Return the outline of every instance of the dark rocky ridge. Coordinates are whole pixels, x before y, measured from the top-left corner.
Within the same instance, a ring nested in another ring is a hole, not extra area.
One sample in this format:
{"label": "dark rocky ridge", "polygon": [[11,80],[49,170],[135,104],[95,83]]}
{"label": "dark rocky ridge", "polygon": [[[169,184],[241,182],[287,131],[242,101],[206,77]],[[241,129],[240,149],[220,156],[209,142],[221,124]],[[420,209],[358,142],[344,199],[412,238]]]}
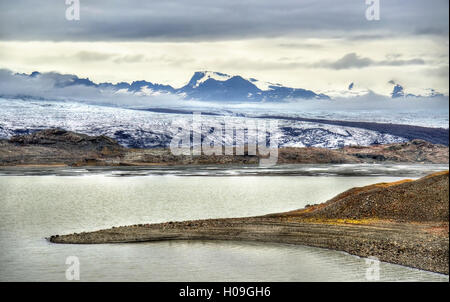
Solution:
{"label": "dark rocky ridge", "polygon": [[125,148],[112,139],[104,136],[90,136],[72,132],[61,129],[47,129],[30,134],[15,136],[8,140],[0,140],[0,166],[29,165],[71,165],[77,162],[89,162],[96,163],[109,158],[114,158],[124,154]]}
{"label": "dark rocky ridge", "polygon": [[90,151],[94,150],[101,151],[107,149],[118,151],[124,150],[125,149],[113,139],[106,136],[92,136],[68,131],[56,128],[54,129],[48,129],[36,132],[29,135],[21,135],[10,137],[12,138],[8,141],[13,144],[22,146],[37,145],[51,146],[55,148],[75,148]]}
{"label": "dark rocky ridge", "polygon": [[[0,140],[0,165],[4,166],[25,165],[62,165],[85,166],[95,165],[106,166],[129,165],[176,165],[199,164],[258,164],[259,156],[251,156],[217,155],[207,156],[173,155],[169,149],[138,149],[126,148],[117,143],[114,139],[104,136],[90,136],[60,129],[48,129],[28,134],[15,136],[8,140]],[[421,140],[414,140],[410,142],[384,145],[376,145],[365,147],[352,146],[334,150],[332,149],[309,147],[301,148],[293,148],[287,147],[278,149],[278,164],[287,164],[348,163],[449,163],[448,147],[429,143]]]}

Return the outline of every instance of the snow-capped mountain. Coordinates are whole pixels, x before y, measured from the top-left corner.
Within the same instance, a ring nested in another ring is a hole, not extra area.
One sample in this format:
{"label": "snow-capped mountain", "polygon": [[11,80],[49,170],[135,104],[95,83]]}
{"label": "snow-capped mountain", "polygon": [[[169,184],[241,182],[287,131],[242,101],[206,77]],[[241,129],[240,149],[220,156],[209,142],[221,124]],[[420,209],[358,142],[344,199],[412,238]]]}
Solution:
{"label": "snow-capped mountain", "polygon": [[102,89],[113,89],[117,91],[134,93],[140,95],[150,95],[160,93],[167,93],[177,95],[187,100],[191,99],[213,101],[229,101],[233,102],[262,101],[279,101],[287,99],[330,99],[327,95],[314,92],[306,89],[286,87],[282,85],[259,81],[253,78],[247,79],[237,75],[233,76],[218,72],[206,71],[194,72],[194,74],[187,84],[180,88],[175,88],[169,85],[158,84],[142,80],[130,83],[122,82],[114,84],[106,82],[97,84],[88,78],[80,78],[75,75],[69,75],[54,73],[44,73],[34,72],[29,75],[21,74],[21,76],[26,76],[34,78],[40,77],[53,80],[57,88],[80,85]]}
{"label": "snow-capped mountain", "polygon": [[[154,83],[143,80],[128,82],[111,83],[107,82],[96,83],[87,78],[81,78],[75,75],[52,72],[42,73],[36,71],[29,74],[10,74],[8,79],[10,83],[3,83],[5,87],[0,86],[0,97],[15,98],[29,97],[46,99],[50,94],[41,95],[29,94],[24,90],[8,93],[10,86],[21,87],[23,79],[28,79],[30,83],[23,85],[33,87],[44,86],[46,91],[51,92],[52,89],[71,88],[75,86],[83,86],[96,91],[100,94],[105,91],[114,94],[130,94],[138,96],[147,96],[164,95],[186,100],[194,100],[243,103],[248,102],[279,102],[287,100],[303,100],[346,99],[363,96],[383,96],[375,93],[369,88],[361,86],[356,82],[352,82],[345,88],[334,90],[319,90],[315,91],[299,88],[293,88],[274,83],[261,81],[254,78],[247,78],[237,75],[229,75],[224,73],[209,71],[201,71],[195,72],[187,84],[179,88],[175,88],[169,85]],[[391,80],[385,84],[388,91],[392,91],[388,97],[394,98],[425,98],[446,97],[433,89],[416,89],[408,88],[408,91],[400,84]],[[0,73],[5,71],[0,68]],[[70,96],[72,92],[66,95]]]}
{"label": "snow-capped mountain", "polygon": [[223,73],[207,71],[201,72],[196,72],[188,83],[188,84],[177,90],[177,92],[184,94],[189,98],[205,100],[214,100],[239,101],[243,100],[250,101],[277,101],[287,99],[330,99],[326,94],[318,94],[310,90],[285,87],[283,85],[259,81],[253,78],[247,79],[237,75],[231,76]]}
{"label": "snow-capped mountain", "polygon": [[351,82],[346,89],[338,90],[324,90],[320,92],[326,95],[327,95],[331,98],[348,98],[361,96],[366,95],[373,93],[372,91],[366,88],[362,87],[361,87],[354,82]]}
{"label": "snow-capped mountain", "polygon": [[393,89],[391,95],[392,98],[402,98],[406,97],[407,98],[424,97],[428,98],[441,97],[444,95],[430,88],[421,91],[418,93],[408,93],[402,85],[391,80],[387,83],[393,85]]}
{"label": "snow-capped mountain", "polygon": [[[444,94],[440,93],[435,90],[431,88],[423,89],[415,89],[414,93],[407,91],[404,86],[391,80],[392,81],[386,82],[387,86],[386,91],[390,90],[389,97],[393,99],[402,98],[427,98],[444,97]],[[333,99],[337,99],[357,97],[364,96],[381,96],[368,88],[360,86],[357,82],[351,82],[347,87],[342,89],[328,90],[321,90],[317,92],[326,95]]]}

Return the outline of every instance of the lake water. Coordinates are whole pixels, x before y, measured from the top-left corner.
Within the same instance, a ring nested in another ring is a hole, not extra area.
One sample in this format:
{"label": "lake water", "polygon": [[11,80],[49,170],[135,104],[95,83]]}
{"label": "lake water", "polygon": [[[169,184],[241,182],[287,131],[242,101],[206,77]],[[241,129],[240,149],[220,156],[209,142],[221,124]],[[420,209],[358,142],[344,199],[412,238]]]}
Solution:
{"label": "lake water", "polygon": [[[94,230],[112,226],[180,220],[257,215],[303,208],[307,204],[322,202],[351,187],[410,177],[416,178],[430,172],[448,169],[446,165],[415,165],[393,166],[367,165],[290,165],[281,167],[265,168],[245,167],[233,168],[205,167],[171,168],[69,169],[65,168],[43,169],[0,169],[0,281],[65,281],[66,259],[70,255],[80,259],[81,281],[366,281],[366,259],[335,251],[303,246],[280,244],[213,241],[181,241],[127,244],[83,245],[69,245],[51,244],[44,238],[51,235]],[[447,276],[386,263],[380,263],[380,281],[449,281]]]}

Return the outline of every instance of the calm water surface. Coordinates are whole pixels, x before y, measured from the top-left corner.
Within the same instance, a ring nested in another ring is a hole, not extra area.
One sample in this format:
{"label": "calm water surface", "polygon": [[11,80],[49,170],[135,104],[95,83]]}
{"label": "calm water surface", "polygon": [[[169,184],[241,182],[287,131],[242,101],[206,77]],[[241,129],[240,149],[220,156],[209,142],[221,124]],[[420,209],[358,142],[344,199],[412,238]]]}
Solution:
{"label": "calm water surface", "polygon": [[[349,188],[385,181],[394,181],[406,176],[417,177],[430,172],[449,168],[444,166],[429,166],[385,168],[357,165],[342,167],[321,165],[305,167],[279,167],[266,170],[209,168],[169,169],[56,169],[0,170],[0,281],[65,281],[66,257],[77,256],[81,262],[81,281],[364,281],[367,267],[365,259],[334,251],[302,246],[279,244],[212,241],[90,245],[60,245],[48,243],[44,238],[50,235],[93,230],[120,225],[206,218],[233,217],[264,214],[301,208],[308,204],[322,202]],[[449,281],[446,276],[381,262],[380,281]],[[361,171],[353,175],[347,171]]]}

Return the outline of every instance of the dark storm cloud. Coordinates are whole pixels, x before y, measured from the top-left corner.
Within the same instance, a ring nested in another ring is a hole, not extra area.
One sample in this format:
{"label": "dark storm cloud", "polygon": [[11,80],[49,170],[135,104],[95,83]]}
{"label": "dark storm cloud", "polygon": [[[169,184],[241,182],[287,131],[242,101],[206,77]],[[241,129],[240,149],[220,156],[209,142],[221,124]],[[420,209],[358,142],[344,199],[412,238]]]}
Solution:
{"label": "dark storm cloud", "polygon": [[42,0],[0,1],[0,40],[7,40],[99,41],[142,40],[212,40],[235,39],[289,35],[300,37],[319,37],[342,33],[349,39],[353,35],[357,38],[373,36],[380,38],[384,37],[378,33],[388,33],[397,35],[420,34],[446,35],[448,31],[448,0],[427,1],[423,0],[402,1],[398,0],[380,1],[381,20],[369,22],[365,18],[366,5],[364,0],[317,0],[234,0],[222,1],[200,0],[155,0],[151,1],[137,0],[128,1],[108,0],[81,0],[81,10],[80,21],[66,21],[65,16],[65,0],[46,1]]}

